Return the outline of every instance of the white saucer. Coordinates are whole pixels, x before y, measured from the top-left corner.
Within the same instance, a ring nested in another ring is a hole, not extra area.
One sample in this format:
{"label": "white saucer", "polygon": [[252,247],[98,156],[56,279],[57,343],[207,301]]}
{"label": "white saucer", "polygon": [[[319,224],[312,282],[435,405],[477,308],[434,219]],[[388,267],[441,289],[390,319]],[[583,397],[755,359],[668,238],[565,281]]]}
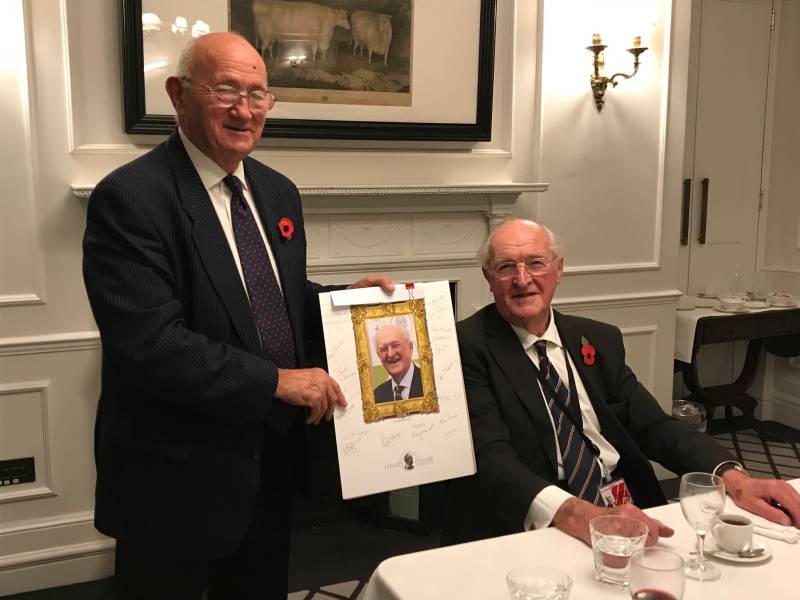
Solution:
{"label": "white saucer", "polygon": [[770,305],[771,307],[780,308],[794,308],[798,306],[797,302],[796,301],[792,301],[786,304],[779,304],[771,302],[770,301]]}
{"label": "white saucer", "polygon": [[757,556],[749,558],[742,557],[735,553],[731,553],[717,548],[713,539],[706,538],[706,544],[704,549],[705,553],[715,558],[722,559],[727,561],[743,563],[757,563],[770,559],[773,553],[771,546],[765,542],[757,541],[752,542],[755,548],[764,548],[764,552]]}
{"label": "white saucer", "polygon": [[727,308],[720,305],[714,305],[713,310],[720,312],[732,314],[736,314],[747,313],[751,311],[749,309],[743,306],[736,308]]}
{"label": "white saucer", "polygon": [[761,301],[752,300],[745,302],[744,307],[751,309],[762,309],[769,308],[770,306],[769,302]]}

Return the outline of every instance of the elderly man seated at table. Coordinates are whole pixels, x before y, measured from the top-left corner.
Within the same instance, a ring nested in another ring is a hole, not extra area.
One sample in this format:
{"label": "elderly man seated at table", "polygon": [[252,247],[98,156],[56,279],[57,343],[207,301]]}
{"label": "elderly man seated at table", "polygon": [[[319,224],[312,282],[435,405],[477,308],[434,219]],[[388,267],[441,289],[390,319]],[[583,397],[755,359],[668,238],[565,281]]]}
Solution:
{"label": "elderly man seated at table", "polygon": [[481,253],[483,271],[496,301],[457,325],[457,329],[477,463],[477,476],[453,481],[442,542],[454,543],[553,526],[589,544],[589,521],[600,514],[621,514],[644,521],[649,529],[648,546],[673,533],[671,527],[647,516],[641,509],[666,502],[648,458],[680,474],[692,471],[715,472],[723,478],[728,493],[740,507],[782,524],[800,523],[800,496],[785,481],[750,478],[730,453],[711,438],[669,417],[626,365],[621,333],[616,327],[582,317],[565,315],[551,309],[551,302],[562,275],[563,261],[555,235],[548,229],[532,221],[514,220],[502,224],[489,237]]}

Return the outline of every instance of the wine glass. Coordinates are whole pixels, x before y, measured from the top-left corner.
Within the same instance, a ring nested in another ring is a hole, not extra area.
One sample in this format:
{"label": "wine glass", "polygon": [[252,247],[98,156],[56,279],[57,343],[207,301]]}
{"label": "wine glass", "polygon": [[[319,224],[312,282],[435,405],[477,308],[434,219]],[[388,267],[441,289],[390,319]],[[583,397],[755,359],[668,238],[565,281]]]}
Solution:
{"label": "wine glass", "polygon": [[724,509],[725,501],[725,485],[721,477],[709,473],[693,472],[682,475],[679,496],[682,511],[688,523],[695,529],[697,536],[697,556],[687,564],[685,571],[687,577],[701,581],[715,580],[721,575],[717,567],[704,563],[704,538]]}

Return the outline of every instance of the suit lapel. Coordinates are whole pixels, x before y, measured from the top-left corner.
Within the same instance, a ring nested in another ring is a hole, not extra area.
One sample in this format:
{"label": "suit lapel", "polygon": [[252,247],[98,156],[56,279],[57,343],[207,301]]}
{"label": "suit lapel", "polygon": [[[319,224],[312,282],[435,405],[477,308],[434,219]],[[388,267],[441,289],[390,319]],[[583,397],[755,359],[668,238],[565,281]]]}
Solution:
{"label": "suit lapel", "polygon": [[533,365],[512,328],[499,314],[493,306],[487,313],[485,332],[489,351],[512,385],[519,400],[523,404],[531,419],[554,470],[557,469],[556,447],[555,434],[547,407],[541,393]]}
{"label": "suit lapel", "polygon": [[192,237],[199,256],[209,276],[210,281],[223,303],[245,347],[252,352],[261,354],[261,346],[255,322],[252,316],[252,311],[228,243],[204,186],[185,150],[176,132],[167,140],[167,152],[175,174],[178,191],[182,205],[193,221]]}

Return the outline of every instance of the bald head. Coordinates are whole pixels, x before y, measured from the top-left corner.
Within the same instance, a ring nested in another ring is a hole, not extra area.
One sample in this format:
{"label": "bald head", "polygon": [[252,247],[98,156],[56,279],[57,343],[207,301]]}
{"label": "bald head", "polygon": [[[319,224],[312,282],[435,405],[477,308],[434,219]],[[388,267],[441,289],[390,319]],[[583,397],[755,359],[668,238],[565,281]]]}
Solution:
{"label": "bald head", "polygon": [[267,91],[266,67],[260,55],[246,39],[231,33],[210,33],[189,42],[179,57],[177,75],[167,79],[166,88],[176,112],[176,117],[181,130],[198,149],[229,173],[235,171],[239,164],[252,150],[261,136],[265,120],[265,112],[251,112],[249,101],[242,97],[232,106],[222,106],[219,99],[211,90],[223,86],[247,93],[257,90]]}
{"label": "bald head", "polygon": [[556,256],[561,256],[562,252],[560,240],[557,237],[549,228],[534,221],[523,219],[510,219],[499,226],[490,233],[479,251],[479,259],[481,266],[485,268],[492,264],[495,254],[495,241],[510,236],[520,238],[537,235],[544,232],[549,242],[549,249],[552,254]]}
{"label": "bald head", "polygon": [[244,61],[249,54],[250,67],[255,71],[263,70],[266,78],[266,69],[262,58],[252,45],[244,38],[237,34],[224,32],[210,33],[191,40],[183,47],[178,59],[176,77],[183,79],[192,78],[195,73],[213,66],[213,61],[236,52],[241,52]]}

